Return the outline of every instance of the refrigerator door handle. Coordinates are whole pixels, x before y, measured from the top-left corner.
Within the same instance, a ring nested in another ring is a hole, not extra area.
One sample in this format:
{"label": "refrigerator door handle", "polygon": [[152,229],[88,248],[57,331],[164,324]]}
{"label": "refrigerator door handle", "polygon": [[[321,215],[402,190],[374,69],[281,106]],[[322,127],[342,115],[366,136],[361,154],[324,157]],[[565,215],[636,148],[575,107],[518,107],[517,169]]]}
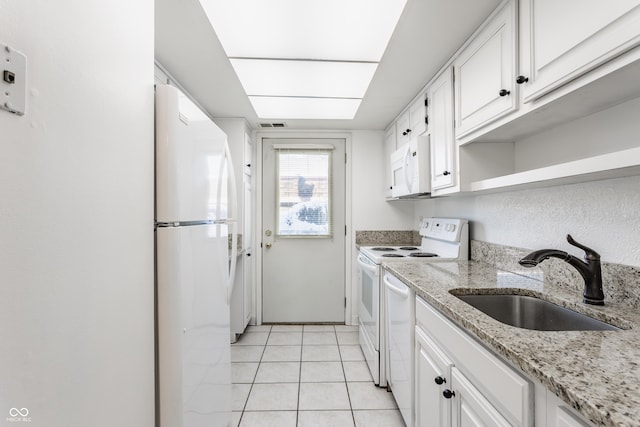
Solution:
{"label": "refrigerator door handle", "polygon": [[[235,280],[238,249],[237,245],[238,235],[238,221],[232,221],[231,226],[232,233],[231,240],[231,260],[229,268],[229,279],[227,299],[228,304],[230,304]],[[237,212],[238,208],[237,203],[237,189],[235,173],[229,148],[228,144],[225,144],[225,155],[228,166],[228,173],[230,188],[230,207],[229,218],[237,219]]]}

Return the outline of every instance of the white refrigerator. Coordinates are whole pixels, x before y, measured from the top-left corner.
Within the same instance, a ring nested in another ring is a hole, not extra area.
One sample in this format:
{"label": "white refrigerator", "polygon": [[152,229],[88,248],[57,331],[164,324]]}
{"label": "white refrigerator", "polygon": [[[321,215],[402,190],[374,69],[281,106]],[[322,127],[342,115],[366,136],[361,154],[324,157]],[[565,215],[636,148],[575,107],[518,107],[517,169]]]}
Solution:
{"label": "white refrigerator", "polygon": [[157,424],[161,427],[226,427],[231,422],[231,398],[229,300],[231,295],[235,265],[236,243],[236,222],[231,219],[235,211],[235,186],[226,135],[177,88],[166,85],[156,85],[156,202],[157,362]]}

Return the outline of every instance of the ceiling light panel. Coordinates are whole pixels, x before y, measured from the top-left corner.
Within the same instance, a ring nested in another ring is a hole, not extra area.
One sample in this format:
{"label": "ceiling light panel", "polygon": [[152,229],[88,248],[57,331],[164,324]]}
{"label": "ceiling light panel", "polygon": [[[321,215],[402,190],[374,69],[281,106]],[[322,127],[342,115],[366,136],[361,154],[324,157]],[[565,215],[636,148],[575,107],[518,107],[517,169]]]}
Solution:
{"label": "ceiling light panel", "polygon": [[348,120],[353,119],[360,104],[360,99],[311,98],[275,97],[262,97],[248,96],[259,118],[266,119],[343,119]]}
{"label": "ceiling light panel", "polygon": [[200,0],[203,7],[228,57],[343,60],[379,62],[403,10],[406,0],[219,0]]}
{"label": "ceiling light panel", "polygon": [[247,95],[278,96],[292,96],[346,98],[363,98],[377,67],[377,63],[310,61],[239,59],[232,58],[231,62]]}

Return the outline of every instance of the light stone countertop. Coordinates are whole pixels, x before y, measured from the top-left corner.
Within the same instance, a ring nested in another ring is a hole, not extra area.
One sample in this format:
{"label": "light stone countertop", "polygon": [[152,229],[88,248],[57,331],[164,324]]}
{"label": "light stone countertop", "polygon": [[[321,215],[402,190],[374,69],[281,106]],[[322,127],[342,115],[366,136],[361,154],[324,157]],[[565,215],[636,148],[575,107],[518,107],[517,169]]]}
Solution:
{"label": "light stone countertop", "polygon": [[[483,343],[531,377],[537,380],[596,425],[613,426],[640,426],[640,315],[626,306],[606,301],[604,308],[582,304],[580,295],[547,283],[513,273],[497,269],[489,264],[474,261],[408,262],[384,264],[385,268],[416,291],[416,293],[456,323],[475,335]],[[608,322],[624,329],[619,331],[536,331],[513,327],[497,321],[450,294],[448,290],[457,289],[459,293],[473,293],[469,288],[483,288],[484,293],[515,293],[535,296]]]}

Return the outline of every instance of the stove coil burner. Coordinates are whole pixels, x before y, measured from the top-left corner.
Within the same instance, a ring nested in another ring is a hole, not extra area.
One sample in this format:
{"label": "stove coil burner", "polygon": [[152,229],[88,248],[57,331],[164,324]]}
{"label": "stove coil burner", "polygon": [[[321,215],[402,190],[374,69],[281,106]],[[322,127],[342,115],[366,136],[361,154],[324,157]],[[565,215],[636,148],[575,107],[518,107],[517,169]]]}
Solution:
{"label": "stove coil burner", "polygon": [[418,247],[410,246],[404,246],[406,247],[401,247],[398,249],[403,250],[410,251],[419,250],[419,248]]}
{"label": "stove coil burner", "polygon": [[383,254],[382,257],[386,257],[395,258],[404,257],[404,255],[392,253],[388,253],[390,254]]}
{"label": "stove coil burner", "polygon": [[411,257],[419,257],[417,258],[424,257],[424,258],[431,257],[438,257],[438,255],[434,253],[420,252],[415,252],[408,255]]}
{"label": "stove coil burner", "polygon": [[390,251],[394,251],[396,250],[395,248],[387,247],[375,247],[370,250],[377,251],[386,251],[386,252]]}

